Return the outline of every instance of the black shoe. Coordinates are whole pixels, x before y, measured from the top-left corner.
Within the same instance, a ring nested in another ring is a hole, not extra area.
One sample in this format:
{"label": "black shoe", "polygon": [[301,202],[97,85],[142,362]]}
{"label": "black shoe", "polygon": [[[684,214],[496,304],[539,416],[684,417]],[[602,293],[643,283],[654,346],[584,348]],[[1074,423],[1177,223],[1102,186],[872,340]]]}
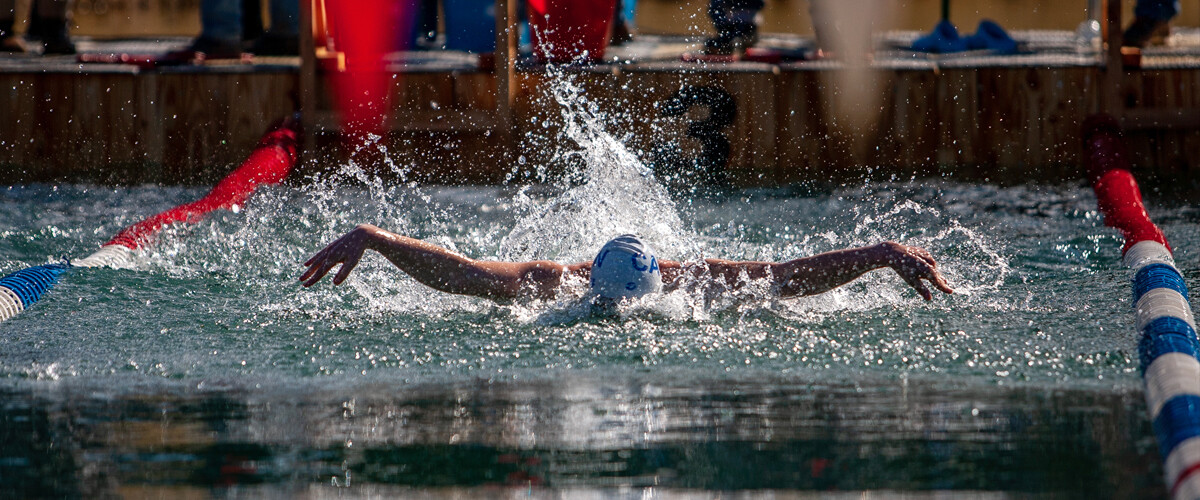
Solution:
{"label": "black shoe", "polygon": [[704,53],[712,55],[731,55],[737,52],[744,52],[746,48],[752,47],[757,44],[758,40],[756,30],[751,30],[740,34],[721,33],[716,36],[705,41]]}
{"label": "black shoe", "polygon": [[164,56],[164,60],[175,62],[187,62],[197,60],[228,59],[241,59],[242,53],[239,42],[221,40],[202,36],[196,39],[187,48],[169,52]]}
{"label": "black shoe", "polygon": [[268,32],[254,41],[248,49],[251,54],[262,56],[299,56],[299,39],[297,35],[283,35],[272,33]]}
{"label": "black shoe", "polygon": [[1168,21],[1151,19],[1139,17],[1135,17],[1134,21],[1126,30],[1123,35],[1122,46],[1143,48],[1150,42],[1152,37],[1160,34],[1168,29]]}
{"label": "black shoe", "polygon": [[733,53],[733,38],[722,35],[717,36],[706,40],[705,41],[703,50],[705,54],[716,55],[729,55]]}
{"label": "black shoe", "polygon": [[43,54],[73,55],[77,52],[75,46],[68,36],[48,36],[43,39],[42,43],[44,47]]}
{"label": "black shoe", "polygon": [[40,24],[42,29],[41,38],[44,49],[42,54],[55,54],[70,55],[76,53],[76,47],[71,41],[68,32],[67,20],[63,19],[48,19],[42,18]]}
{"label": "black shoe", "polygon": [[633,40],[633,38],[630,30],[627,24],[623,22],[613,24],[612,33],[610,39],[610,46],[620,46]]}

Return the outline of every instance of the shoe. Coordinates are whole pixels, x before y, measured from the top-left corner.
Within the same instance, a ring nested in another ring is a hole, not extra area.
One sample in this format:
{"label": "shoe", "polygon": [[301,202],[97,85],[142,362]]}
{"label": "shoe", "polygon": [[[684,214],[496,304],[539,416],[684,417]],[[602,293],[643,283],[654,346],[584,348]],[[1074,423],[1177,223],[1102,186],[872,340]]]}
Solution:
{"label": "shoe", "polygon": [[986,19],[981,21],[977,29],[976,33],[970,36],[965,39],[968,49],[975,50],[979,50],[983,49],[990,50],[998,54],[1013,54],[1017,52],[1017,42],[1001,27],[997,23]]}
{"label": "shoe", "polygon": [[4,36],[0,36],[0,53],[24,53],[28,52],[28,48],[20,36],[14,35],[8,35]]}
{"label": "shoe", "polygon": [[264,56],[299,56],[299,40],[298,35],[283,35],[272,33],[268,32],[254,41],[247,50],[249,52],[255,55]]}
{"label": "shoe", "polygon": [[946,53],[961,52],[968,49],[966,40],[960,37],[956,27],[949,20],[942,20],[936,25],[931,33],[914,40],[911,47],[915,51],[935,53]]}
{"label": "shoe", "polygon": [[41,37],[43,48],[43,54],[49,55],[52,54],[71,55],[76,53],[76,48],[70,39],[68,29],[67,21],[64,19],[57,19],[43,18],[40,20],[41,32]]}
{"label": "shoe", "polygon": [[705,40],[703,51],[705,54],[714,55],[729,55],[733,53],[733,41],[732,37],[718,35],[718,36]]}
{"label": "shoe", "polygon": [[613,24],[612,32],[609,45],[614,46],[620,46],[633,40],[633,38],[630,30],[627,24],[623,22]]}
{"label": "shoe", "polygon": [[710,55],[731,55],[737,52],[743,52],[748,48],[755,46],[758,42],[757,29],[751,29],[742,33],[736,34],[728,32],[721,32],[715,37],[705,40],[704,53]]}
{"label": "shoe", "polygon": [[1164,39],[1169,29],[1168,21],[1141,17],[1135,17],[1134,21],[1125,31],[1122,38],[1122,46],[1143,48],[1151,42],[1153,38],[1160,36]]}
{"label": "shoe", "polygon": [[187,48],[169,52],[161,59],[168,62],[189,62],[199,60],[224,59],[241,59],[242,53],[239,42],[216,39],[202,36],[193,41]]}
{"label": "shoe", "polygon": [[42,41],[44,49],[43,54],[71,55],[76,54],[76,47],[67,35],[62,36],[51,36],[45,37]]}

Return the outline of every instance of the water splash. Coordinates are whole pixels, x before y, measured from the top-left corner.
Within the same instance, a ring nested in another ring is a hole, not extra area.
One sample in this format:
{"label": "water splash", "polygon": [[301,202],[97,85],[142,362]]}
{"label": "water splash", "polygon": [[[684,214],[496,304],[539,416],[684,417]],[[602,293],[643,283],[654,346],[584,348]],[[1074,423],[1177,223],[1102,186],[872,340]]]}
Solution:
{"label": "water splash", "polygon": [[559,163],[577,166],[577,170],[562,178],[554,188],[559,191],[550,199],[543,199],[522,191],[516,200],[520,217],[511,231],[501,241],[501,258],[520,260],[544,258],[572,260],[589,260],[604,242],[621,233],[637,233],[662,255],[677,259],[695,255],[695,245],[668,192],[654,177],[650,169],[620,140],[606,130],[608,117],[598,104],[588,98],[573,76],[552,68],[548,88],[560,111],[554,158]]}

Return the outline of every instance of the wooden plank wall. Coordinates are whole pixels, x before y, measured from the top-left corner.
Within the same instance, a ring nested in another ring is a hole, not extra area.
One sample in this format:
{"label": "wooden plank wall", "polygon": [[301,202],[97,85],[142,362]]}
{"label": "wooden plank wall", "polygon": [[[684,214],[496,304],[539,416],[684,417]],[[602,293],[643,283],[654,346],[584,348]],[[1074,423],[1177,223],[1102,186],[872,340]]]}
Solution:
{"label": "wooden plank wall", "polygon": [[[1165,129],[1132,132],[1128,134],[1132,157],[1136,165],[1144,168],[1148,174],[1164,179],[1194,179],[1200,175],[1200,129],[1178,130]],[[1200,70],[1150,70],[1127,74],[1127,86],[1122,96],[1125,105],[1132,108],[1155,109],[1200,109],[1200,86]]]}
{"label": "wooden plank wall", "polygon": [[0,109],[6,110],[0,124],[0,182],[19,182],[68,180],[113,183],[161,182],[207,184],[244,159],[273,120],[289,115],[295,108],[297,76],[291,71],[211,72],[110,72],[88,73],[56,72],[0,72],[0,88],[10,90],[0,94]]}
{"label": "wooden plank wall", "polygon": [[[683,117],[667,118],[654,106],[686,84],[727,90],[737,105],[736,119],[724,132],[731,143],[730,172],[738,185],[765,185],[942,175],[991,182],[1059,181],[1079,179],[1080,126],[1086,116],[1099,109],[1100,68],[1085,67],[986,68],[874,71],[874,118],[856,125],[838,116],[833,103],[843,93],[828,71],[751,65],[721,70],[684,69],[668,65],[615,71],[601,66],[572,76],[610,117],[610,131],[626,140],[635,151],[647,152],[657,143],[677,141],[686,157],[698,152],[698,142],[684,136],[689,121],[704,118],[705,110],[696,108]],[[298,82],[295,71],[196,70],[148,72],[0,72],[0,107],[7,115],[0,122],[0,182],[58,181],[208,183],[242,160],[272,120],[292,113]],[[549,163],[560,146],[556,127],[544,128],[545,121],[559,122],[560,109],[548,93],[549,77],[538,71],[518,72],[514,129],[511,135],[485,123],[463,132],[423,126],[486,119],[496,106],[495,81],[491,74],[470,72],[410,73],[394,81],[392,110],[400,129],[389,140],[389,158],[415,180],[449,183],[494,183]],[[1160,177],[1195,179],[1200,157],[1200,130],[1161,130],[1130,133],[1135,168]],[[1131,108],[1200,108],[1200,68],[1130,71],[1122,100]],[[318,133],[302,172],[327,169],[338,163],[336,136]],[[394,176],[391,166],[376,166],[377,171]],[[328,111],[331,102],[324,96],[317,106]]]}
{"label": "wooden plank wall", "polygon": [[[685,136],[687,121],[703,116],[703,110],[678,118],[664,118],[654,106],[684,85],[711,86],[729,91],[738,106],[736,120],[726,131],[732,147],[729,171],[740,185],[780,185],[807,181],[952,176],[959,179],[1007,183],[1078,180],[1081,151],[1080,128],[1085,118],[1099,109],[1100,69],[1087,67],[980,68],[875,72],[878,104],[874,119],[864,125],[850,125],[836,115],[828,97],[840,94],[836,84],[825,71],[775,71],[766,67],[750,71],[680,71],[676,70],[592,71],[572,76],[609,115],[612,131],[637,151],[648,152],[656,142],[678,141],[688,155],[696,152],[699,144]],[[409,134],[392,149],[408,161],[451,172],[450,179],[499,179],[512,168],[496,162],[525,156],[528,164],[546,164],[556,152],[557,127],[542,128],[547,118],[556,123],[560,112],[547,90],[548,78],[540,73],[521,72],[519,78],[516,134],[521,145],[513,150],[482,137],[431,136],[418,145]],[[1152,173],[1191,175],[1200,158],[1197,130],[1131,133],[1136,168]],[[1197,107],[1200,69],[1131,73],[1127,99],[1132,107]],[[481,85],[451,97],[439,96],[453,107],[486,110],[492,101],[487,96],[492,87]],[[407,87],[419,87],[440,76],[408,75]],[[422,105],[419,99],[398,107]],[[455,153],[450,155],[431,151],[438,148]]]}

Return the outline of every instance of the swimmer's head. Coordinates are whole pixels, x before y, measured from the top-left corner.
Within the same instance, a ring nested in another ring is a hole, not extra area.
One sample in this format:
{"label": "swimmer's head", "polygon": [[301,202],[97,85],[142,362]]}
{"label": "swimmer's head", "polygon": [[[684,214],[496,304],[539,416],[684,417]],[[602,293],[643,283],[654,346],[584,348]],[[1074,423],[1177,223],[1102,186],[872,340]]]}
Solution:
{"label": "swimmer's head", "polygon": [[612,239],[601,248],[592,264],[590,284],[593,293],[603,299],[615,300],[638,297],[661,291],[662,283],[658,262],[651,249],[635,235],[625,234]]}

